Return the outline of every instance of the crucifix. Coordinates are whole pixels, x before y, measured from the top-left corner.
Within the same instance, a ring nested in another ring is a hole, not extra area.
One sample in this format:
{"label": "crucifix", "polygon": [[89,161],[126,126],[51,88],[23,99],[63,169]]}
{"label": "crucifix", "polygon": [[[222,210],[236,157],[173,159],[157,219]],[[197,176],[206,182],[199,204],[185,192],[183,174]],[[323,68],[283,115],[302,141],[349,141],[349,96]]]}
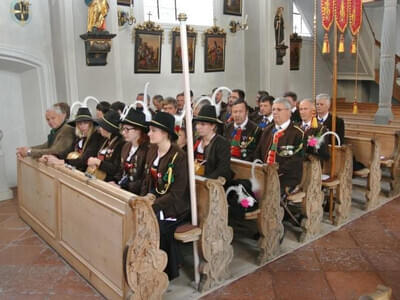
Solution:
{"label": "crucifix", "polygon": [[151,19],[151,15],[152,15],[151,11],[149,11],[148,16],[148,20],[150,23]]}

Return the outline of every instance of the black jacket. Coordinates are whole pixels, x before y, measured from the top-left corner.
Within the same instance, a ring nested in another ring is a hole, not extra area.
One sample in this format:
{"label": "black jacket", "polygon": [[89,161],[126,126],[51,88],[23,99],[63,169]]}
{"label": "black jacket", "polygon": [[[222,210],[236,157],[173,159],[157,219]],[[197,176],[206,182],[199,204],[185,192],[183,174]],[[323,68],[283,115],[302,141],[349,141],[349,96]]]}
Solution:
{"label": "black jacket", "polygon": [[[345,131],[345,124],[343,119],[339,117],[336,116],[336,129],[335,131],[338,135],[340,139],[342,144],[344,143]],[[332,131],[332,116],[330,112],[327,118],[323,124],[329,131]],[[337,142],[336,143],[337,145]]]}

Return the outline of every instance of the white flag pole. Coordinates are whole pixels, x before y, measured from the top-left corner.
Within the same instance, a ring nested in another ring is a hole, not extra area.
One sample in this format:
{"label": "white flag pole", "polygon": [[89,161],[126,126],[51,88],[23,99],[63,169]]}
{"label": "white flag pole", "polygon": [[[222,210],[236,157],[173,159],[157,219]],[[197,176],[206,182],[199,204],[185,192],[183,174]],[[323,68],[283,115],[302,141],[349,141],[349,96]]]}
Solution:
{"label": "white flag pole", "polygon": [[[197,226],[197,206],[195,182],[194,154],[193,147],[192,115],[191,110],[190,88],[189,75],[189,69],[188,54],[187,41],[186,22],[187,18],[186,14],[180,12],[178,19],[180,22],[180,36],[182,56],[182,64],[184,80],[185,115],[187,142],[187,152],[189,172],[190,200],[191,198],[191,213],[192,225]],[[197,245],[197,241],[193,241],[194,268],[195,282],[197,287],[200,281],[199,270],[199,259]]]}

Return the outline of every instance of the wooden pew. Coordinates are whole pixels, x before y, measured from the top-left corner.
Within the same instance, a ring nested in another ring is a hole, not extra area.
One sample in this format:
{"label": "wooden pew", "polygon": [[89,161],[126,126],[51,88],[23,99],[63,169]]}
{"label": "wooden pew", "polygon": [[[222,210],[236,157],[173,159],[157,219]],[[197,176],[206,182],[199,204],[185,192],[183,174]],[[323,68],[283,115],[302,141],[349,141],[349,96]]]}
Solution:
{"label": "wooden pew", "polygon": [[[334,172],[334,177],[322,182],[323,187],[334,190],[336,192],[335,211],[334,210],[335,215],[334,224],[339,225],[345,222],[349,218],[351,209],[352,189],[352,181],[353,165],[352,152],[350,147],[346,145],[341,146],[335,146],[335,154],[336,162]],[[330,174],[331,166],[331,160],[323,163],[323,174]],[[331,146],[330,145],[329,150],[330,152]]]}
{"label": "wooden pew", "polygon": [[89,179],[81,172],[69,169],[63,166],[52,167],[41,164],[29,158],[18,159],[18,211],[21,218],[27,223],[52,247],[88,281],[108,299],[160,299],[168,286],[168,277],[163,271],[167,262],[167,256],[159,247],[159,229],[157,220],[151,207],[149,197],[140,197],[114,187],[107,183],[94,179]]}
{"label": "wooden pew", "polygon": [[[302,208],[302,213],[304,217],[301,222],[302,233],[299,237],[299,241],[302,242],[309,240],[317,236],[321,230],[321,224],[323,216],[323,210],[322,203],[323,205],[324,194],[321,189],[322,185],[321,175],[322,175],[321,163],[319,158],[313,155],[307,155],[307,157],[303,163],[303,173],[302,180],[300,184],[300,189],[304,192],[304,196],[301,200]],[[287,199],[291,200],[290,195]]]}
{"label": "wooden pew", "polygon": [[390,187],[389,196],[395,196],[400,194],[400,128],[395,126],[351,123],[346,125],[346,136],[353,136],[371,138],[379,142],[381,148],[380,155],[380,161],[381,167],[389,169],[390,173]]}
{"label": "wooden pew", "polygon": [[189,242],[200,241],[198,245],[201,262],[199,268],[201,276],[201,280],[198,288],[201,293],[219,284],[230,277],[229,266],[233,258],[233,248],[231,244],[233,237],[233,230],[228,224],[228,207],[224,187],[225,179],[221,177],[215,180],[199,176],[196,176],[196,190],[198,222],[198,226],[194,228],[185,224],[177,228],[174,238],[184,243]]}
{"label": "wooden pew", "polygon": [[[379,196],[381,188],[381,178],[380,157],[380,143],[371,138],[345,136],[345,143],[351,146],[353,154],[357,160],[366,166],[369,170],[367,177],[367,190],[365,195],[366,201],[365,209],[369,210],[379,205]],[[358,176],[357,171],[353,171],[353,176]]]}
{"label": "wooden pew", "polygon": [[[261,265],[278,255],[280,251],[280,241],[283,236],[284,232],[282,221],[284,213],[283,209],[280,204],[280,190],[279,177],[277,171],[278,167],[277,164],[273,165],[263,165],[257,164],[255,167],[255,175],[261,187],[259,199],[259,210],[255,212],[246,215],[245,218],[249,220],[253,219],[257,220],[257,224],[260,235],[258,242],[260,253],[257,259],[258,264]],[[235,175],[235,179],[251,179],[251,163],[235,159],[231,159],[231,168]]]}

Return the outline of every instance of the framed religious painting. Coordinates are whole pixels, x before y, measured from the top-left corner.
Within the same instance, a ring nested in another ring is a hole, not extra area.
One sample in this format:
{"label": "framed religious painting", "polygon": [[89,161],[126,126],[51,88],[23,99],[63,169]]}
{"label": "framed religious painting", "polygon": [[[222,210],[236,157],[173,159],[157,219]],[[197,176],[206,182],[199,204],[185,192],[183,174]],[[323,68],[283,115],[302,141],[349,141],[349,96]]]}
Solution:
{"label": "framed religious painting", "polygon": [[161,67],[161,57],[162,35],[162,31],[157,31],[141,30],[135,29],[135,62],[134,73],[160,73]]}
{"label": "framed religious painting", "polygon": [[205,35],[205,72],[221,72],[225,71],[225,55],[226,35],[225,33],[221,34],[207,33]]}
{"label": "framed religious painting", "polygon": [[134,0],[117,0],[117,5],[130,6],[131,4],[132,2],[132,5]]}
{"label": "framed religious painting", "polygon": [[[172,32],[172,46],[171,69],[171,73],[182,73],[182,59],[181,46],[180,33],[178,28],[175,28]],[[192,30],[187,29],[187,34],[188,55],[189,65],[189,72],[194,74],[195,68],[195,58],[196,42],[196,38],[197,34]]]}
{"label": "framed religious painting", "polygon": [[242,14],[242,0],[223,0],[224,5],[223,9],[223,13],[229,15],[234,15],[241,16]]}

